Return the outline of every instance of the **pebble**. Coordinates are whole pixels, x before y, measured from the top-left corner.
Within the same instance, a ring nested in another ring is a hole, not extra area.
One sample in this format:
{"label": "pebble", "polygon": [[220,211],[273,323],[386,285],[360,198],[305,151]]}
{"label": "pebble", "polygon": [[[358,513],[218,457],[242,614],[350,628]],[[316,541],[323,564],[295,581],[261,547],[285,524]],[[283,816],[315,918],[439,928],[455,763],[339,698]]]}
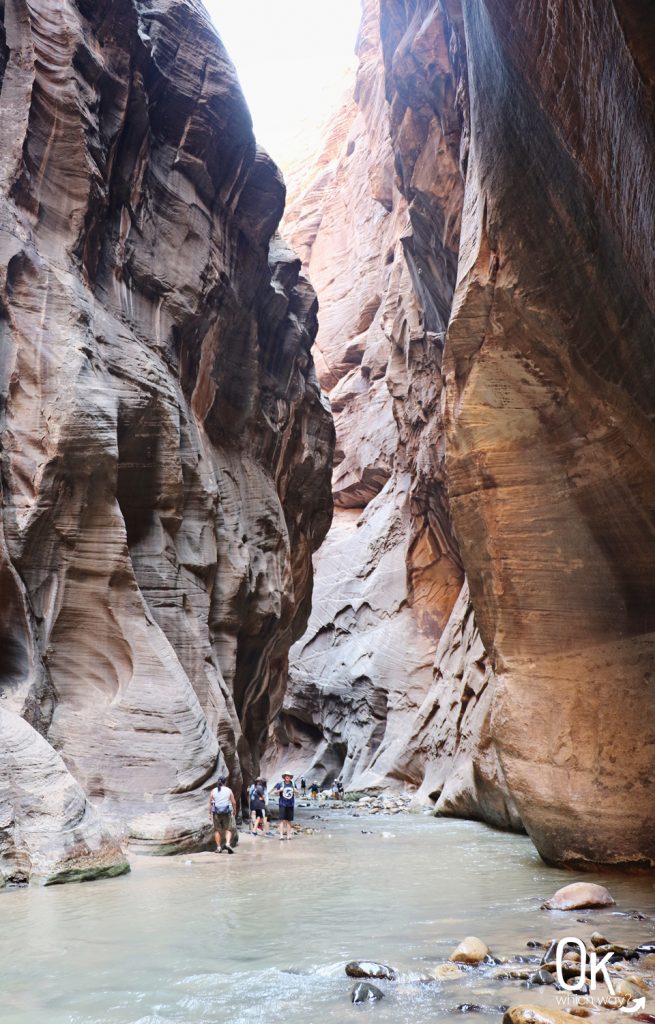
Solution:
{"label": "pebble", "polygon": [[614,905],[615,901],[607,889],[597,884],[588,882],[576,882],[563,887],[556,892],[554,896],[542,903],[542,909],[557,910],[576,910],[588,908],[594,908]]}
{"label": "pebble", "polygon": [[394,981],[397,976],[395,970],[387,965],[368,961],[353,961],[346,964],[345,971],[349,977],[360,978],[373,978]]}
{"label": "pebble", "polygon": [[453,963],[444,963],[439,965],[435,968],[434,975],[437,980],[448,980],[460,978],[464,972],[460,967]]}
{"label": "pebble", "polygon": [[384,998],[384,993],[377,987],[367,982],[359,982],[353,988],[351,994],[351,1002],[357,1004],[368,1002],[375,1002]]}
{"label": "pebble", "polygon": [[454,962],[458,962],[468,964],[477,964],[484,960],[489,954],[489,950],[485,943],[475,936],[466,936],[458,945],[450,955],[449,959]]}

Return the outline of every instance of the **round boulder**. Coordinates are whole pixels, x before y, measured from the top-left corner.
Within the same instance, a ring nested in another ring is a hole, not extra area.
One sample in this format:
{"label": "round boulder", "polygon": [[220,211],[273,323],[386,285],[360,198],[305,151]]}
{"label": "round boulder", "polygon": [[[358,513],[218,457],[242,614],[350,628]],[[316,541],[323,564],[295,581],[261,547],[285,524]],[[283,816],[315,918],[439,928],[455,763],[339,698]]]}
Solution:
{"label": "round boulder", "polygon": [[614,905],[615,901],[607,889],[599,884],[584,882],[577,882],[565,886],[557,891],[554,896],[542,904],[542,909],[569,911],[590,908],[599,908]]}
{"label": "round boulder", "polygon": [[449,958],[453,962],[469,964],[477,964],[483,961],[489,954],[489,950],[485,943],[477,937],[469,936],[463,939],[451,954]]}

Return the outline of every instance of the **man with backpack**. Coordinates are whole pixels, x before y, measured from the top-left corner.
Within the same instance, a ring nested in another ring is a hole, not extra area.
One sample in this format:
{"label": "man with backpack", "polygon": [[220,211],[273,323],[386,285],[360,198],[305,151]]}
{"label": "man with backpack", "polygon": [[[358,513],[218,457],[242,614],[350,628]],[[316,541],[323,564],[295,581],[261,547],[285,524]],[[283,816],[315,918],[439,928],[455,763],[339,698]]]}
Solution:
{"label": "man with backpack", "polygon": [[226,779],[223,775],[217,779],[217,786],[212,789],[209,802],[209,810],[210,818],[213,822],[217,854],[226,851],[230,854],[234,854],[234,849],[231,843],[233,834],[236,833],[236,815],[237,809],[235,797],[231,789],[226,786]]}
{"label": "man with backpack", "polygon": [[249,792],[249,803],[251,814],[251,834],[256,835],[260,834],[265,835],[267,831],[268,827],[266,812],[267,794],[266,789],[266,780],[259,776],[251,786]]}

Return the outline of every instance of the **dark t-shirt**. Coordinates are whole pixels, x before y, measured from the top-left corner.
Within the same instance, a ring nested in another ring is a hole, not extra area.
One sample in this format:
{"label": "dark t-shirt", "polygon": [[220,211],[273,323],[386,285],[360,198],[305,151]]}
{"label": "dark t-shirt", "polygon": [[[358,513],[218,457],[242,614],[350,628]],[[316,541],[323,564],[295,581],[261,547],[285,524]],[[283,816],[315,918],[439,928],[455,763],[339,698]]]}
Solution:
{"label": "dark t-shirt", "polygon": [[251,805],[254,810],[264,810],[266,806],[264,787],[257,785],[253,791]]}
{"label": "dark t-shirt", "polygon": [[293,784],[287,785],[281,782],[276,785],[275,791],[279,793],[279,807],[294,807],[295,799],[295,793]]}

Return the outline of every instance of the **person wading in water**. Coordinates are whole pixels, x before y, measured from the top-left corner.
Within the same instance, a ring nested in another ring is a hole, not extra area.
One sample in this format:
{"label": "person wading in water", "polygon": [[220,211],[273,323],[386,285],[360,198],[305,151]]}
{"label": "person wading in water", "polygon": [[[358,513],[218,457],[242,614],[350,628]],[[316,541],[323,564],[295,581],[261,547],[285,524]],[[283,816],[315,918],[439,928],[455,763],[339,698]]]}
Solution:
{"label": "person wading in water", "polygon": [[236,815],[237,809],[235,797],[231,789],[226,786],[226,779],[223,775],[217,779],[217,785],[211,792],[209,802],[209,810],[210,818],[213,822],[217,853],[221,853],[226,850],[229,854],[233,854],[234,850],[231,844],[232,837],[236,830]]}
{"label": "person wading in water", "polygon": [[292,823],[294,819],[295,795],[295,789],[293,783],[293,774],[285,771],[282,775],[282,782],[277,783],[272,792],[279,792],[279,820],[280,840],[288,839],[292,838]]}
{"label": "person wading in water", "polygon": [[[267,831],[268,827],[266,812],[266,804],[267,796],[265,787],[267,782],[260,776],[255,782],[251,788],[250,808],[251,810],[251,833],[254,835],[265,835]],[[261,823],[261,832],[258,831]]]}

